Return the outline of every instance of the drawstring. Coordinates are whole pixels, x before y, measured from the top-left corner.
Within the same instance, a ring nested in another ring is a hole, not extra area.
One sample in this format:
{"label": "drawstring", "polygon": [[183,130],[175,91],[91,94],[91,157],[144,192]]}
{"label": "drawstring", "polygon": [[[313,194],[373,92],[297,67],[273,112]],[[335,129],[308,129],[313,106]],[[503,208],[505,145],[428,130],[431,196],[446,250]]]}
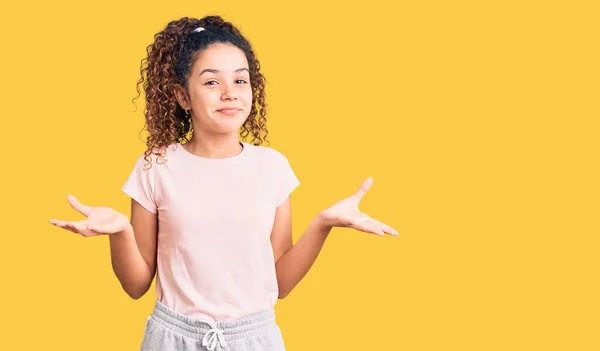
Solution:
{"label": "drawstring", "polygon": [[224,337],[223,331],[217,328],[215,325],[208,321],[202,320],[204,322],[210,325],[211,329],[207,331],[202,340],[202,346],[207,347],[207,350],[212,351],[214,350],[218,342],[223,348],[227,346]]}

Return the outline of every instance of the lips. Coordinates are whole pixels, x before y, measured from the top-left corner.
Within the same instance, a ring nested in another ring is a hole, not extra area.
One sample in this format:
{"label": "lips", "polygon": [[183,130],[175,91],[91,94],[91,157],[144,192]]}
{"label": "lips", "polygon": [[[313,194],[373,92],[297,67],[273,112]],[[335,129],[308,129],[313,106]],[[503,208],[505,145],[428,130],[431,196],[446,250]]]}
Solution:
{"label": "lips", "polygon": [[224,109],[217,110],[217,112],[228,116],[232,116],[235,115],[238,111],[239,113],[240,109],[228,108]]}

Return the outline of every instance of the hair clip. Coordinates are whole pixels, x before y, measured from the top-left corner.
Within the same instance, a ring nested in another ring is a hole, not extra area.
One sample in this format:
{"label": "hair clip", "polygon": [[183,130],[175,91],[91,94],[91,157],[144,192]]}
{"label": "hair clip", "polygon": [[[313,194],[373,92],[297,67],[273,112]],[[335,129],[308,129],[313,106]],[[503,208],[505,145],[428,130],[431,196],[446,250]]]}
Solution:
{"label": "hair clip", "polygon": [[205,28],[201,27],[199,27],[195,29],[194,32],[200,32],[205,30]]}

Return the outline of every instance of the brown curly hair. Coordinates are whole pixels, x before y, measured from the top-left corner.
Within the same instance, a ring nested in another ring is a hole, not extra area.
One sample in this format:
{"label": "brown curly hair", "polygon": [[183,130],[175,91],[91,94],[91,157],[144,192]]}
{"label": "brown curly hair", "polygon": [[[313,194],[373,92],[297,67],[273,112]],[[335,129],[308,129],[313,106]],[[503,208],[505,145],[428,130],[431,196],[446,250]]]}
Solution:
{"label": "brown curly hair", "polygon": [[[215,43],[228,43],[236,46],[245,52],[249,67],[253,101],[249,116],[241,127],[240,135],[244,141],[251,134],[251,144],[260,145],[267,140],[268,132],[266,126],[265,78],[260,71],[260,63],[256,58],[249,42],[233,24],[225,21],[219,16],[207,16],[200,19],[185,17],[168,23],[165,29],[155,35],[153,43],[146,48],[147,57],[141,61],[140,70],[141,77],[136,86],[137,95],[132,101],[140,97],[140,83],[145,91],[145,128],[149,133],[146,141],[147,149],[144,153],[144,159],[151,165],[151,153],[164,159],[166,147],[177,142],[188,142],[193,132],[191,117],[176,101],[176,85],[187,88],[187,80],[194,62],[202,50]],[[194,31],[198,27],[206,28],[202,35]]]}

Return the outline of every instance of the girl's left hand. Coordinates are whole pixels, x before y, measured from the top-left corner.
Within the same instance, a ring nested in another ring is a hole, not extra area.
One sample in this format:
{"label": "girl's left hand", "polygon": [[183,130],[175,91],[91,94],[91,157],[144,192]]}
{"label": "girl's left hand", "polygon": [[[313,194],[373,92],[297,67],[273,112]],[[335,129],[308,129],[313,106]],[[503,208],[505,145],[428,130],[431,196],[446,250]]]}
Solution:
{"label": "girl's left hand", "polygon": [[358,206],[361,200],[373,183],[373,179],[369,176],[363,183],[359,189],[352,195],[334,204],[330,207],[319,214],[319,218],[325,226],[332,227],[350,227],[364,232],[376,234],[382,236],[386,233],[395,236],[399,235],[396,230],[381,222],[372,218],[358,209]]}

